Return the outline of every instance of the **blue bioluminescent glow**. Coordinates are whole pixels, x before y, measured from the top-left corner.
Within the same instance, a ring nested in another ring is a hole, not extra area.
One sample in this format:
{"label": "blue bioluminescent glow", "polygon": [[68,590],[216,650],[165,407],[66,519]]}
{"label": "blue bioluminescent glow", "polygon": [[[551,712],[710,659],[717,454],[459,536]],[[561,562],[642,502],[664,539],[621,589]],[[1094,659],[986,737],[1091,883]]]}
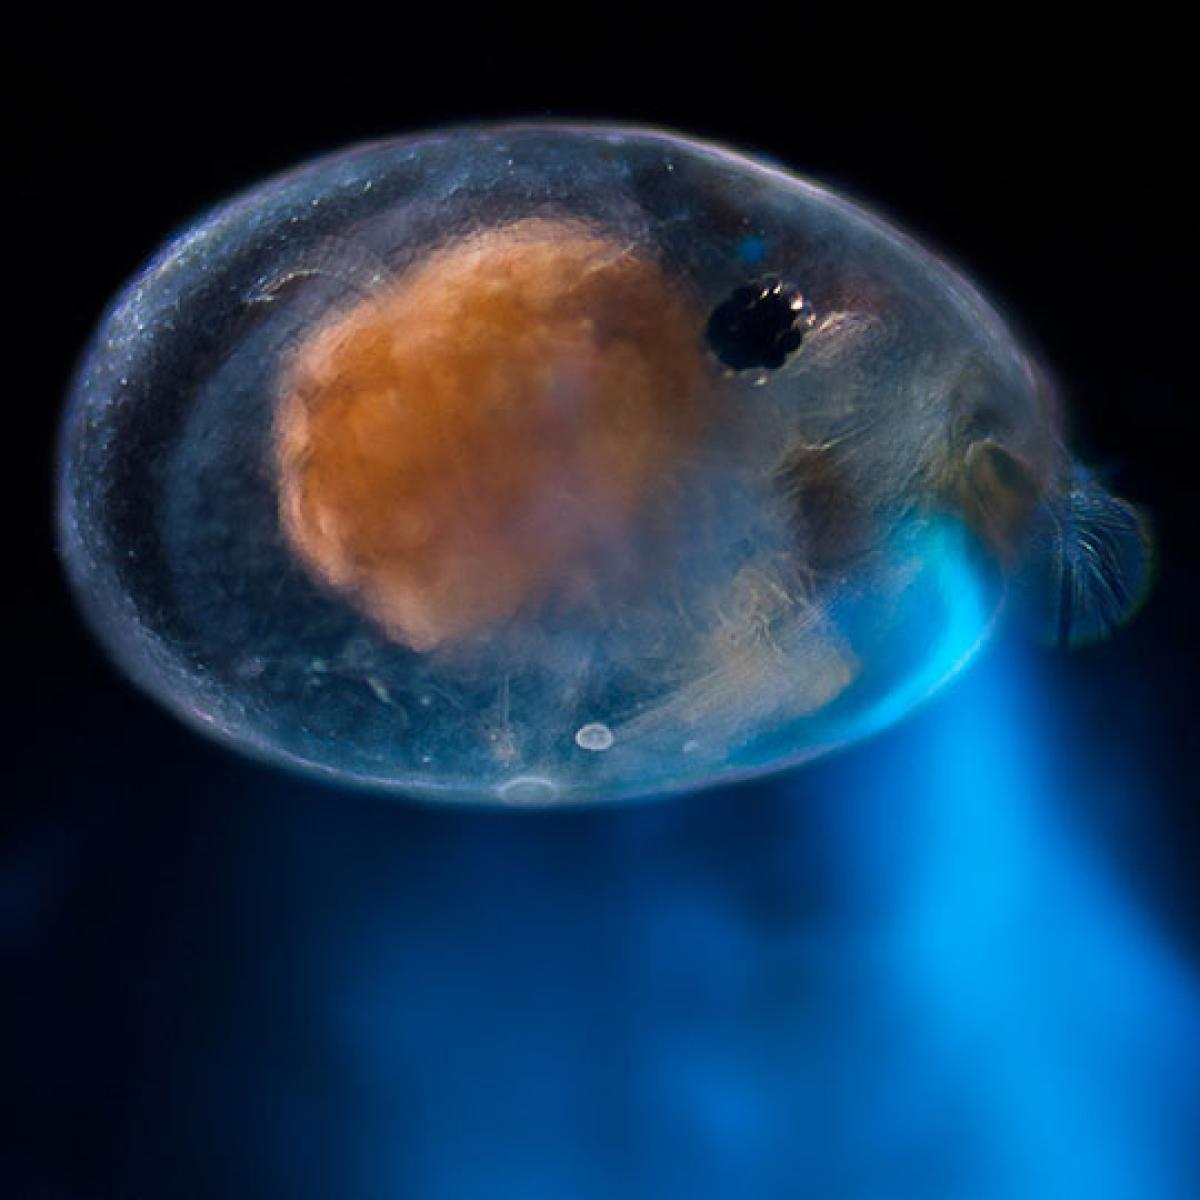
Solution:
{"label": "blue bioluminescent glow", "polygon": [[[1132,857],[1095,813],[1150,811],[1160,798],[1146,759],[1161,722],[1122,717],[1112,739],[1098,736],[1075,672],[1001,639],[907,721],[779,783],[662,804],[556,813],[454,812],[302,790],[280,779],[245,775],[206,832],[223,829],[177,885],[175,848],[122,850],[134,827],[30,847],[46,885],[19,876],[6,933],[14,949],[56,934],[93,839],[101,867],[142,881],[97,942],[86,1004],[65,988],[34,990],[12,1057],[36,1098],[40,1081],[95,1108],[95,1145],[111,1146],[130,1195],[162,1195],[161,1178],[188,1178],[194,1195],[255,1195],[267,1200],[502,1200],[675,1200],[805,1197],[869,1200],[1191,1200],[1200,1176],[1200,991],[1190,962],[1140,888]],[[148,942],[144,900],[171,881],[173,903]]]}
{"label": "blue bioluminescent glow", "polygon": [[[354,1196],[665,1198],[820,1196],[864,1200],[1190,1200],[1196,1177],[1191,1148],[1200,1108],[1200,994],[1190,970],[1122,882],[1102,842],[1068,814],[1073,796],[1104,802],[1143,783],[1073,729],[1070,698],[1037,673],[1040,660],[1002,640],[903,727],[774,787],[650,807],[517,818],[485,814],[405,820],[405,845],[296,832],[280,860],[279,829],[263,831],[261,848],[294,883],[291,905],[317,924],[312,943],[298,946],[274,996],[301,1009],[326,1071],[330,1111],[353,1114]],[[247,895],[261,901],[263,858],[248,838]]]}
{"label": "blue bioluminescent glow", "polygon": [[1113,788],[1137,789],[1137,779],[1115,777],[1082,745],[1065,757],[1060,739],[1071,730],[1029,676],[1029,665],[1007,646],[974,687],[957,690],[904,754],[922,800],[922,834],[913,845],[912,890],[892,919],[887,939],[898,985],[925,1014],[924,1033],[930,1057],[971,1080],[965,1092],[980,1118],[986,1153],[971,1193],[977,1200],[1077,1196],[1095,1200],[1184,1199],[1196,1184],[1185,1135],[1200,1083],[1200,1018],[1195,981],[1159,934],[1116,885],[1100,854],[1063,816],[1062,798],[1079,793],[1099,804]]}

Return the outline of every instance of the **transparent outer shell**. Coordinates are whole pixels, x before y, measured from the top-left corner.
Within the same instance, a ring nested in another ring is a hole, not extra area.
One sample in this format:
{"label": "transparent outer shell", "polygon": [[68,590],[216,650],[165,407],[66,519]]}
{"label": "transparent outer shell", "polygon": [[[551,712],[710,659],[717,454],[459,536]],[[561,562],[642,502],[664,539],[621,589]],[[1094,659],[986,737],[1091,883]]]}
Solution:
{"label": "transparent outer shell", "polygon": [[[649,130],[533,126],[463,129],[370,145],[306,165],[220,208],[170,244],[126,290],[104,320],[80,370],[62,433],[60,539],[70,576],[93,627],[128,675],[191,723],[250,753],[330,777],[437,798],[519,805],[605,799],[699,787],[792,764],[849,742],[899,717],[951,675],[986,635],[1001,596],[1011,532],[1003,502],[981,517],[971,473],[981,446],[1001,448],[1040,492],[1061,468],[1056,431],[1029,365],[994,313],[945,264],[859,207],[777,168],[716,147]],[[681,446],[672,467],[670,526],[633,587],[580,609],[539,603],[431,649],[408,646],[303,563],[281,528],[278,466],[272,435],[289,358],[321,324],[363,302],[439,247],[531,217],[578,223],[653,263],[700,317],[695,340],[717,413],[699,442]],[[776,371],[726,371],[704,346],[702,318],[737,288],[758,277],[782,277],[801,290],[814,320],[800,348]]]}

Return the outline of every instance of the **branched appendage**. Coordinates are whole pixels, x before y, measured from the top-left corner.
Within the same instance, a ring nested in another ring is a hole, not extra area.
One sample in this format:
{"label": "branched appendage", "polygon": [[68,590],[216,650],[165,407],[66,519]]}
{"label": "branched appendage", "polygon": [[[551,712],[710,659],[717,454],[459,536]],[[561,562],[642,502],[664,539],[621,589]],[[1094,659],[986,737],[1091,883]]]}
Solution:
{"label": "branched appendage", "polygon": [[1038,637],[1063,649],[1080,646],[1106,638],[1135,614],[1152,588],[1155,565],[1153,539],[1146,513],[1111,493],[1082,464],[1070,463],[1070,475],[1052,502],[1040,506],[1020,583],[1024,607]]}

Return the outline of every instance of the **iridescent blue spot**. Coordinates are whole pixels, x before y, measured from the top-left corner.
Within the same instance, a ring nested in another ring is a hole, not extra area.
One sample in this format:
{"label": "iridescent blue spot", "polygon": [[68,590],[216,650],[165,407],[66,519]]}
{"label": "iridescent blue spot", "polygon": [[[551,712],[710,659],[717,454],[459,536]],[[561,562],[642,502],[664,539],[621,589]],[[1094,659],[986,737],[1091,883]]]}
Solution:
{"label": "iridescent blue spot", "polygon": [[762,262],[766,253],[766,240],[760,235],[746,235],[739,242],[737,248],[737,254],[742,261],[749,265],[754,265]]}

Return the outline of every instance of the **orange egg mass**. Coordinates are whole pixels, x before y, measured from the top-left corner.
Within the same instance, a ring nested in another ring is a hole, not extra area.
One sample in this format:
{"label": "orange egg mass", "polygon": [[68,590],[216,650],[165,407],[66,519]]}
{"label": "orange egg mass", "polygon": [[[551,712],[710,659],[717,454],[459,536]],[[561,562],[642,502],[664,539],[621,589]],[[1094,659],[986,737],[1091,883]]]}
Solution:
{"label": "orange egg mass", "polygon": [[534,217],[476,233],[429,254],[386,286],[310,333],[289,362],[276,412],[274,446],[282,526],[289,545],[313,575],[348,598],[395,640],[424,652],[550,602],[567,608],[595,602],[606,580],[636,575],[651,529],[658,529],[679,468],[693,452],[710,418],[708,374],[700,341],[702,317],[658,265],[629,246],[573,221]]}

